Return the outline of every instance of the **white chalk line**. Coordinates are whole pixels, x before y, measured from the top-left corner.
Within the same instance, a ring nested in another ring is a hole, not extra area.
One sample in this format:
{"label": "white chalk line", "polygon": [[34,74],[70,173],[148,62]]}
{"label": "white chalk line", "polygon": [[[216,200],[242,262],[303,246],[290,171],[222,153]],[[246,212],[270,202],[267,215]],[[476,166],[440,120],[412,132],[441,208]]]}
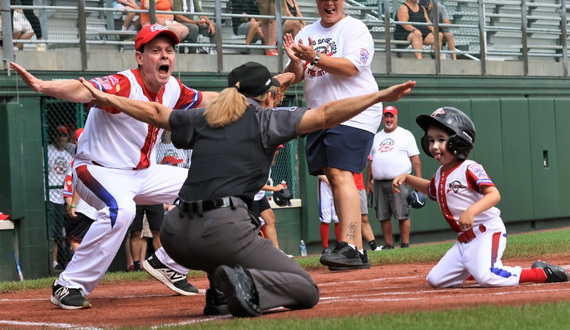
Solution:
{"label": "white chalk line", "polygon": [[73,324],[63,323],[36,322],[24,321],[1,320],[0,319],[0,324],[10,325],[15,326],[22,326],[39,327],[62,328],[85,329],[94,330],[98,330],[103,328],[81,326]]}

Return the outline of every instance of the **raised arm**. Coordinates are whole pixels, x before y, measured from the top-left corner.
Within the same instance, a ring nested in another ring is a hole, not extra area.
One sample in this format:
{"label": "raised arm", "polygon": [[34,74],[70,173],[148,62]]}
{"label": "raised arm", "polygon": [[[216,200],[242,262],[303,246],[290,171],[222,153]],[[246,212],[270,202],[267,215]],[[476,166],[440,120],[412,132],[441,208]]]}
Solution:
{"label": "raised arm", "polygon": [[333,127],[353,117],[375,104],[381,102],[394,102],[407,95],[416,84],[416,81],[409,81],[399,85],[394,85],[386,89],[369,94],[328,102],[316,108],[307,110],[297,125],[297,134],[302,135],[320,129]]}
{"label": "raised arm", "polygon": [[170,113],[174,110],[159,103],[129,99],[129,98],[108,94],[98,90],[89,82],[82,78],[80,78],[80,82],[92,97],[88,100],[94,102],[102,106],[107,107],[111,106],[132,117],[138,120],[166,130],[170,131],[169,120]]}
{"label": "raised arm", "polygon": [[77,80],[44,81],[35,77],[21,66],[11,61],[9,66],[19,74],[26,84],[36,92],[41,93],[60,99],[72,102],[88,103],[92,97],[88,90],[85,89],[81,83]]}

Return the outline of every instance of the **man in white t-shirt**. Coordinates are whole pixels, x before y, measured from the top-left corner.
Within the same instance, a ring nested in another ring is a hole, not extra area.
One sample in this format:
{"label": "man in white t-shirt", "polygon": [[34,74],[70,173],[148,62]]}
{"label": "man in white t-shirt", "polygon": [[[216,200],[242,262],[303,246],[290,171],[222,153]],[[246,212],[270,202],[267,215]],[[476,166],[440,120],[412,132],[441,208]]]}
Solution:
{"label": "man in white t-shirt", "polygon": [[416,140],[411,132],[397,125],[398,117],[398,110],[392,106],[386,106],[383,112],[383,119],[384,129],[375,135],[368,163],[367,180],[367,192],[374,191],[377,217],[381,223],[385,244],[381,249],[394,249],[391,218],[392,214],[399,222],[402,248],[409,247],[410,224],[409,215],[409,208],[407,198],[409,194],[409,187],[402,185],[400,194],[394,194],[392,190],[392,180],[399,175],[405,173],[411,173],[412,165],[416,176],[421,178],[421,165]]}

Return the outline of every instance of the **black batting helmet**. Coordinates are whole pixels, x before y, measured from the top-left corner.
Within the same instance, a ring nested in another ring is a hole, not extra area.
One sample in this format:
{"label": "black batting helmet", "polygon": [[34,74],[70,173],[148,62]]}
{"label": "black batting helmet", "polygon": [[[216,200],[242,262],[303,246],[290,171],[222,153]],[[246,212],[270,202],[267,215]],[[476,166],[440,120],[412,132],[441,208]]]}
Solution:
{"label": "black batting helmet", "polygon": [[[443,107],[436,110],[430,115],[419,115],[416,119],[417,124],[427,133],[427,129],[431,126],[439,127],[450,132],[450,136],[447,142],[447,149],[459,159],[466,159],[474,145],[476,134],[475,126],[468,116],[458,109],[451,107]],[[422,149],[428,156],[433,157],[429,150],[429,142],[426,134],[421,140]]]}
{"label": "black batting helmet", "polygon": [[292,195],[290,191],[286,189],[281,189],[283,190],[275,191],[273,194],[273,199],[275,203],[279,206],[290,206],[293,204],[289,201],[292,197]]}
{"label": "black batting helmet", "polygon": [[412,190],[411,190],[407,198],[407,201],[409,205],[413,208],[419,209],[426,205],[426,199],[427,201],[426,195],[414,189]]}

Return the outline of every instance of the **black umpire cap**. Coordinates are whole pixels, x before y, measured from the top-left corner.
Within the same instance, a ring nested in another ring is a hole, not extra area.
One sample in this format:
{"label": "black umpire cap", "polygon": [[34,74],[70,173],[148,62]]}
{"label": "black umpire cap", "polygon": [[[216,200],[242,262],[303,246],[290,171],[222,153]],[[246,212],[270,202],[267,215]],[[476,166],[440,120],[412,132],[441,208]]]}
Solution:
{"label": "black umpire cap", "polygon": [[[280,84],[278,80],[272,77],[268,69],[264,66],[256,62],[248,62],[232,70],[228,76],[228,87],[236,87],[239,92],[249,97],[256,97],[264,94],[272,87],[270,86],[280,87]],[[239,86],[235,85],[239,82]]]}

